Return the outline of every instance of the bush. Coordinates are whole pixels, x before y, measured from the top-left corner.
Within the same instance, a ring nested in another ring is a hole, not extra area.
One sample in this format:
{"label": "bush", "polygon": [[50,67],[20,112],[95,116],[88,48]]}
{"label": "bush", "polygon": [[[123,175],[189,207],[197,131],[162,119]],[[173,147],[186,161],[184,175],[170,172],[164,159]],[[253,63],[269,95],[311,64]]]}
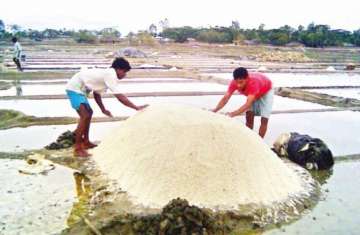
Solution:
{"label": "bush", "polygon": [[79,43],[96,43],[97,41],[97,37],[93,34],[90,32],[86,30],[80,30],[75,36],[75,41]]}
{"label": "bush", "polygon": [[186,27],[174,28],[167,28],[162,32],[161,36],[172,39],[176,42],[182,43],[186,42],[188,38],[196,38],[196,37],[198,34],[199,30],[188,26],[184,26]]}
{"label": "bush", "polygon": [[115,43],[113,42],[119,41],[119,39],[121,35],[121,33],[117,30],[113,28],[104,28],[98,33],[100,36],[100,41],[103,42],[107,42],[107,43],[111,42]]}
{"label": "bush", "polygon": [[230,43],[233,41],[230,35],[224,32],[219,32],[212,29],[210,30],[208,30],[200,32],[198,36],[196,37],[199,41],[211,43]]}
{"label": "bush", "polygon": [[150,34],[146,32],[141,32],[139,33],[138,33],[137,37],[140,45],[146,45],[150,46],[155,45],[155,41],[154,37]]}
{"label": "bush", "polygon": [[156,41],[154,37],[150,34],[148,32],[140,31],[139,33],[135,34],[131,32],[127,35],[127,38],[130,46],[138,46],[143,45],[152,46],[156,44]]}
{"label": "bush", "polygon": [[289,35],[283,32],[277,32],[269,35],[269,39],[271,44],[279,46],[281,46],[285,45],[290,42],[290,40]]}

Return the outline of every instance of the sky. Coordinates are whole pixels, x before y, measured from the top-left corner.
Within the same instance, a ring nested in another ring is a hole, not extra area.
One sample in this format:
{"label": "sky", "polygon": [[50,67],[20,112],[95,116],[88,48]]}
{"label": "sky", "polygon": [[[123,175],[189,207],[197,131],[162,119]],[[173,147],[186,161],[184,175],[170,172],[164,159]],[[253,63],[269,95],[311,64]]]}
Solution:
{"label": "sky", "polygon": [[265,24],[265,29],[280,27],[286,24],[296,28],[301,24],[306,26],[312,22],[319,24],[328,24],[334,29],[340,29],[355,30],[360,29],[360,19],[359,15],[360,1],[352,0],[331,1],[321,0],[275,0],[271,1],[261,0],[222,0],[218,1],[190,0],[153,0],[149,1],[131,0],[127,1],[117,0],[86,1],[82,0],[19,0],[15,1],[3,1],[0,5],[0,18],[7,24],[18,24],[25,28],[42,29],[48,28],[87,29],[99,29],[107,27],[115,27],[124,35],[131,31],[135,32],[146,29],[153,23],[158,24],[160,20],[168,18],[171,27],[188,25],[196,27],[217,26],[230,26],[232,20],[238,20],[241,28],[257,28],[261,23]]}

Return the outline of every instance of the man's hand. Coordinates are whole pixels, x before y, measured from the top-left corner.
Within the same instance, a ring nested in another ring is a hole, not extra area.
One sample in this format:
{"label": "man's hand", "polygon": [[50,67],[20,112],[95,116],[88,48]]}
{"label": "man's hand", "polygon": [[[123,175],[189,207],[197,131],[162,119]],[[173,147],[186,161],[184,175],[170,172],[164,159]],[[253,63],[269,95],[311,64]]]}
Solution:
{"label": "man's hand", "polygon": [[106,110],[103,110],[102,113],[109,117],[113,117],[113,116],[110,111]]}
{"label": "man's hand", "polygon": [[145,105],[137,106],[137,110],[136,108],[137,111],[142,110],[149,106],[148,104]]}
{"label": "man's hand", "polygon": [[238,115],[235,111],[233,112],[228,112],[227,111],[226,116],[228,116],[232,118]]}
{"label": "man's hand", "polygon": [[247,99],[246,103],[237,110],[236,110],[232,112],[226,113],[227,116],[232,117],[238,116],[241,115],[251,108],[252,105],[255,100],[255,95],[249,95],[247,98]]}

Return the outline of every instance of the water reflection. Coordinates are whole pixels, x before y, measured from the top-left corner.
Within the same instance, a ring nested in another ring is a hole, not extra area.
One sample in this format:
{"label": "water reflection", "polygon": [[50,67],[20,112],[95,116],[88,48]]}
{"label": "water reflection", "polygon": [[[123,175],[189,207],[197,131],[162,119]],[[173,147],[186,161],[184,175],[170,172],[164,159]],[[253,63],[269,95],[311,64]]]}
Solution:
{"label": "water reflection", "polygon": [[67,224],[69,227],[75,224],[80,221],[83,217],[85,215],[89,213],[90,208],[89,203],[91,196],[91,194],[90,179],[83,174],[79,172],[77,172],[73,173],[76,185],[77,200],[78,199],[73,205],[72,209],[69,216],[67,220]]}
{"label": "water reflection", "polygon": [[16,96],[21,96],[23,95],[22,84],[21,86],[21,81],[20,79],[16,77],[13,83],[14,87],[15,85],[16,91]]}
{"label": "water reflection", "polygon": [[328,181],[333,174],[333,169],[329,169],[331,170],[312,171],[310,171],[311,174],[314,179],[318,181],[321,185],[327,184],[328,182]]}

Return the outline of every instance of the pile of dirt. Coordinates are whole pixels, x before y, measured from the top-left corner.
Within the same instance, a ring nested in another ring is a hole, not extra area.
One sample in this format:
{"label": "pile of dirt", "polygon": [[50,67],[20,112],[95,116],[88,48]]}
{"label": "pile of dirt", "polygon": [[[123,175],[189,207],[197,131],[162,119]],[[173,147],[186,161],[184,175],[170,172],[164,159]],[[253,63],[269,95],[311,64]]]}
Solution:
{"label": "pile of dirt", "polygon": [[253,231],[259,227],[251,222],[253,218],[244,216],[238,217],[232,213],[228,213],[220,216],[211,210],[205,209],[190,205],[188,201],[184,199],[177,198],[172,200],[162,209],[161,213],[142,216],[142,215],[123,214],[105,218],[87,219],[81,221],[73,227],[62,232],[67,235],[80,233],[85,234],[95,232],[105,234],[159,234],[168,235],[197,234],[201,235],[208,234],[227,234],[235,230],[243,232]]}
{"label": "pile of dirt", "polygon": [[260,62],[313,62],[313,60],[307,57],[304,53],[300,52],[294,52],[274,51],[267,51],[257,54],[253,55],[253,59]]}
{"label": "pile of dirt", "polygon": [[130,47],[126,47],[128,48],[123,48],[116,52],[115,55],[117,57],[122,57],[139,58],[145,58],[147,57],[146,53],[136,48]]}
{"label": "pile of dirt", "polygon": [[46,146],[45,148],[49,150],[55,150],[64,149],[72,147],[75,143],[75,133],[71,131],[68,130],[60,135],[55,142],[52,143]]}

